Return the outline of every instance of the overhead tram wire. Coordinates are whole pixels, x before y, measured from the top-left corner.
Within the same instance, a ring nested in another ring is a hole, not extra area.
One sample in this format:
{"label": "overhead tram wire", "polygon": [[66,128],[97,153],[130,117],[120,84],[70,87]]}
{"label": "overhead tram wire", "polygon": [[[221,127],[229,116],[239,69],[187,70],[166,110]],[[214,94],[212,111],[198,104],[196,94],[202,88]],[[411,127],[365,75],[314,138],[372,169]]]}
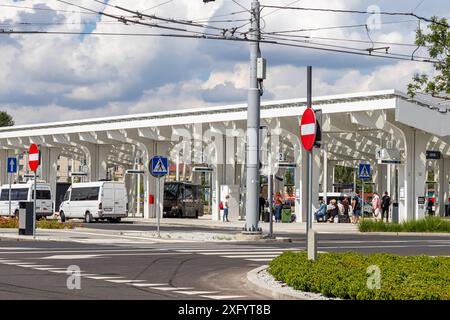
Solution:
{"label": "overhead tram wire", "polygon": [[[274,8],[290,10],[309,11],[328,12],[339,13],[362,14],[368,15],[373,14],[369,11],[355,10],[337,9],[317,8],[295,7],[287,7],[268,5],[261,5],[261,7],[266,8]],[[398,16],[411,16],[423,21],[434,24],[443,26],[449,28],[450,26],[446,24],[439,21],[435,21],[429,18],[420,16],[412,12],[408,13],[409,12],[391,12],[381,11],[376,13],[381,15]]]}
{"label": "overhead tram wire", "polygon": [[[27,35],[75,35],[98,36],[130,36],[153,37],[189,38],[194,39],[216,40],[223,41],[248,42],[253,42],[252,40],[241,38],[233,38],[214,35],[202,34],[204,35],[196,34],[160,34],[138,33],[116,33],[94,32],[76,32],[54,31],[24,31],[4,30],[0,29],[0,35],[12,35],[16,34]],[[371,54],[349,50],[339,49],[333,49],[314,46],[310,46],[305,44],[295,44],[262,39],[258,41],[265,44],[277,45],[317,50],[331,52],[356,55],[370,57],[384,58],[398,60],[411,61],[411,58],[405,58],[393,56],[389,54],[379,54],[375,52]],[[429,63],[437,63],[432,59],[421,59],[417,57],[413,61]]]}
{"label": "overhead tram wire", "polygon": [[78,12],[71,10],[54,9],[50,8],[32,7],[24,6],[12,5],[0,4],[0,7],[4,7],[22,9],[29,10],[44,11],[48,11],[66,13],[79,13],[92,15],[96,14],[95,15],[98,13],[86,12]]}
{"label": "overhead tram wire", "polygon": [[[291,42],[300,43],[310,44],[328,47],[329,48],[333,48],[350,50],[354,50],[359,52],[365,52],[369,50],[367,49],[357,48],[344,46],[325,44],[312,41],[304,40],[287,39],[282,37],[268,36],[264,37],[263,38],[263,39],[274,40],[278,40]],[[391,57],[397,57],[408,58],[408,60],[411,60],[411,55],[402,54],[398,53],[384,53],[378,52],[379,55],[388,55]],[[427,57],[416,56],[415,58],[419,58],[425,60],[430,59]],[[372,53],[368,55],[373,55],[373,52],[377,52],[372,50]]]}
{"label": "overhead tram wire", "polygon": [[[359,43],[374,44],[389,45],[396,46],[417,47],[417,44],[408,43],[390,42],[376,41],[372,41],[353,39],[336,38],[328,37],[307,36],[305,35],[297,35],[281,34],[269,32],[270,33],[262,33],[263,35],[270,36],[277,36],[285,38],[287,41],[287,38],[292,38],[299,39],[297,38],[305,39],[333,41],[348,42]],[[425,47],[427,46],[422,46]]]}
{"label": "overhead tram wire", "polygon": [[201,34],[201,32],[192,31],[187,29],[177,28],[179,27],[163,26],[158,24],[150,23],[143,22],[139,20],[134,20],[126,18],[122,16],[117,16],[103,12],[99,11],[97,11],[75,4],[68,2],[64,0],[56,0],[56,1],[77,7],[81,9],[93,12],[96,12],[97,14],[117,19],[117,20],[122,22],[125,24],[129,23],[151,27],[165,29],[175,31],[184,32],[188,32],[197,33]]}
{"label": "overhead tram wire", "polygon": [[175,0],[168,0],[168,1],[161,3],[160,4],[144,10],[141,12],[145,12],[150,10],[155,9],[162,6],[172,2]]}
{"label": "overhead tram wire", "polygon": [[191,21],[178,20],[170,18],[165,18],[154,15],[150,15],[142,13],[138,11],[131,10],[120,6],[112,5],[103,1],[97,0],[91,0],[93,1],[104,5],[110,7],[126,12],[131,13],[136,15],[136,17],[141,19],[144,17],[157,20],[164,21],[169,23],[185,25],[193,27],[206,28],[223,31],[225,30],[222,28],[200,24],[194,23]]}
{"label": "overhead tram wire", "polygon": [[[353,25],[329,26],[327,27],[305,28],[300,29],[284,30],[265,32],[267,34],[274,34],[303,32],[316,31],[329,30],[338,29],[342,29],[359,28],[357,27],[365,28],[366,24],[355,24]],[[380,24],[398,24],[403,23],[416,22],[417,24],[417,20],[401,20],[403,21],[398,21],[380,22]]]}

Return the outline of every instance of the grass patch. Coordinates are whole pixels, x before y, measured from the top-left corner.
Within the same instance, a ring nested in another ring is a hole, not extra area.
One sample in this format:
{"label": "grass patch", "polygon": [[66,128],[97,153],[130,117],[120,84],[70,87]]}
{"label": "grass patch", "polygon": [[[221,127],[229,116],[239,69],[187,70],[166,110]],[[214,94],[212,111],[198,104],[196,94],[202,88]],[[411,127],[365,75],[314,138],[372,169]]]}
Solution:
{"label": "grass patch", "polygon": [[[306,252],[295,253],[291,252],[285,252],[270,263],[269,271],[275,278],[298,290],[323,294],[325,296],[357,300],[450,300],[450,257],[410,256],[409,257],[390,254],[373,254],[365,256],[355,252],[341,253],[327,253],[319,254],[316,261],[308,261]],[[380,269],[381,280],[379,289],[369,289],[368,282],[372,283],[373,274],[368,272],[369,266],[376,266]]]}
{"label": "grass patch", "polygon": [[[36,228],[45,229],[72,229],[82,226],[82,224],[71,222],[62,223],[55,219],[47,220],[49,219],[42,218],[36,222]],[[15,217],[0,217],[0,228],[19,228],[19,219]]]}
{"label": "grass patch", "polygon": [[438,217],[427,217],[427,218],[399,223],[388,223],[381,221],[376,221],[365,219],[360,222],[359,227],[359,231],[364,232],[439,232],[450,233],[450,220],[443,219]]}

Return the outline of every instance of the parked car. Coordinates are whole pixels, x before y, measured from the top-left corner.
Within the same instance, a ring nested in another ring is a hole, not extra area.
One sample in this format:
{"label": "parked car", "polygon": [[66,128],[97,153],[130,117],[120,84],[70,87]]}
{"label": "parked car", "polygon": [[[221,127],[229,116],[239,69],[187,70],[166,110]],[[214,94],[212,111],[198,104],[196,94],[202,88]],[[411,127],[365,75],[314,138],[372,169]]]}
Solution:
{"label": "parked car", "polygon": [[62,222],[74,218],[83,218],[87,224],[95,220],[108,220],[111,222],[120,222],[121,218],[128,216],[128,204],[126,188],[124,182],[100,181],[101,182],[80,183],[74,184],[68,189],[60,206],[59,211]]}
{"label": "parked car", "polygon": [[[11,212],[9,212],[9,185],[4,185],[1,187],[0,200],[0,215],[5,216],[18,216],[19,212],[19,202],[24,201],[34,201],[34,181],[28,181],[30,182],[11,185]],[[37,199],[36,200],[36,217],[42,217],[50,216],[54,214],[51,188],[49,184],[42,182],[38,182],[36,186]]]}
{"label": "parked car", "polygon": [[183,182],[166,182],[164,186],[163,216],[164,217],[172,217],[181,218],[185,217],[196,218],[203,215],[204,206],[201,198],[199,185]]}

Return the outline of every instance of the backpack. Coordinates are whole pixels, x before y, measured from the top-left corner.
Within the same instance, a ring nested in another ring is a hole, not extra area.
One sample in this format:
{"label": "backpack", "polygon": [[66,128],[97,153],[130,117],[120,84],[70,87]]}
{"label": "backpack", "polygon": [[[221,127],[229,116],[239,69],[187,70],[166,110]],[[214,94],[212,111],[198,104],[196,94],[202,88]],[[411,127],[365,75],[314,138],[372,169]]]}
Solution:
{"label": "backpack", "polygon": [[220,210],[223,210],[224,208],[223,203],[221,200],[219,207]]}
{"label": "backpack", "polygon": [[359,196],[356,196],[354,199],[356,203],[355,204],[355,210],[359,211],[360,209],[361,211],[361,198],[360,200]]}

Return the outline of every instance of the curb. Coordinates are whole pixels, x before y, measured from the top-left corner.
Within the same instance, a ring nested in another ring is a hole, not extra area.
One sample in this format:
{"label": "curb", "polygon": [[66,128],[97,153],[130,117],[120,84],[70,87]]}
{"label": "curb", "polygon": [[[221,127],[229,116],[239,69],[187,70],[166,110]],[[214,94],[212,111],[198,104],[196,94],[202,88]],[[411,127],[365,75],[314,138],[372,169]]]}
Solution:
{"label": "curb", "polygon": [[427,237],[431,236],[444,237],[450,237],[450,233],[436,233],[430,232],[426,233],[416,232],[360,232],[354,234],[367,235],[375,235],[396,236],[416,236]]}
{"label": "curb", "polygon": [[297,293],[287,293],[282,290],[278,288],[274,288],[265,283],[261,281],[257,278],[258,273],[267,269],[269,265],[265,265],[252,270],[247,273],[247,287],[254,291],[272,298],[276,300],[306,300],[304,296],[300,293],[296,294]]}

